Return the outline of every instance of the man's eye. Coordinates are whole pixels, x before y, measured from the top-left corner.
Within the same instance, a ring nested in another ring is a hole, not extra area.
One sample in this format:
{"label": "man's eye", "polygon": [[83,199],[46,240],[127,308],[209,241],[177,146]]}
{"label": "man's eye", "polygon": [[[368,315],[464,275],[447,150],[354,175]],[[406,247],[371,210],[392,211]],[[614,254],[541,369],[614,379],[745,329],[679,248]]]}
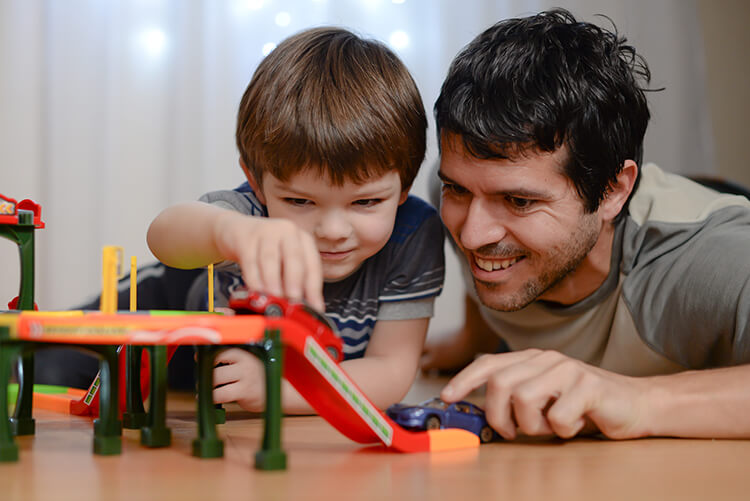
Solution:
{"label": "man's eye", "polygon": [[360,199],[353,202],[354,205],[365,207],[370,207],[378,204],[382,202],[382,199],[372,198],[370,199]]}
{"label": "man's eye", "polygon": [[284,198],[284,202],[291,205],[298,206],[304,206],[309,204],[313,202],[309,201],[311,200],[299,198],[287,197],[288,198]]}
{"label": "man's eye", "polygon": [[464,195],[468,191],[463,187],[459,185],[450,183],[443,183],[442,188],[443,192],[446,193],[456,195]]}
{"label": "man's eye", "polygon": [[505,198],[513,208],[520,210],[528,209],[532,207],[535,201],[531,199],[509,196]]}

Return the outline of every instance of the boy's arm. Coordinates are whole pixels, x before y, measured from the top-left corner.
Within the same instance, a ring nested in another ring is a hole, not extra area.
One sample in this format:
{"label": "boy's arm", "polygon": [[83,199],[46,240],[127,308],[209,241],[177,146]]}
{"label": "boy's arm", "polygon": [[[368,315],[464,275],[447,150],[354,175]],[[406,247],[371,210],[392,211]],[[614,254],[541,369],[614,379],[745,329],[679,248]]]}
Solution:
{"label": "boy's arm", "polygon": [[312,236],[288,220],[252,216],[201,202],[189,202],[169,207],[159,214],[148,228],[147,241],[152,253],[162,262],[172,267],[184,269],[202,267],[214,262],[229,261],[238,263],[242,271],[242,276],[248,288],[296,300],[304,299],[313,307],[322,311],[325,307],[322,292],[323,278],[319,252]]}
{"label": "boy's arm", "polygon": [[[411,387],[416,375],[420,356],[430,318],[404,320],[381,320],[377,322],[364,357],[341,362],[341,366],[376,407],[383,409],[401,400]],[[264,381],[262,363],[251,354],[238,350],[228,350],[217,357],[216,361],[230,364],[214,370],[214,385],[224,385],[214,389],[214,401],[218,403],[236,401],[247,410],[259,412],[264,408]],[[288,414],[311,414],[315,412],[290,383],[284,379],[282,389],[282,401],[283,411]]]}
{"label": "boy's arm", "polygon": [[162,211],[152,222],[147,233],[147,243],[154,256],[166,265],[182,269],[198,268],[227,259],[217,246],[215,236],[215,228],[221,225],[222,218],[232,218],[234,214],[242,218],[240,214],[202,202],[188,202],[169,207]]}

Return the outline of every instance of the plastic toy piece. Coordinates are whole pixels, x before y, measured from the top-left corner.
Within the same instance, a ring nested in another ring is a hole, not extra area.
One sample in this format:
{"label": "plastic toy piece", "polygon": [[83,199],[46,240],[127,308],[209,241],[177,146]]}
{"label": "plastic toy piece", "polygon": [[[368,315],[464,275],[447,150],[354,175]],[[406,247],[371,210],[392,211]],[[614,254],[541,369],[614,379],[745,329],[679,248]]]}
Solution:
{"label": "plastic toy piece", "polygon": [[434,398],[417,405],[395,404],[387,409],[386,414],[397,423],[407,429],[416,430],[429,430],[449,428],[458,428],[467,430],[477,435],[482,443],[489,442],[498,437],[497,433],[489,426],[483,410],[470,402],[461,401],[450,404],[444,402],[438,398]]}
{"label": "plastic toy piece", "polygon": [[[19,292],[17,298],[10,302],[19,310],[32,310],[36,308],[34,300],[35,230],[44,228],[45,224],[41,219],[41,206],[28,199],[23,200],[17,204],[15,199],[0,194],[0,237],[9,239],[16,243],[19,250],[21,270]],[[18,370],[20,384],[18,397],[14,413],[8,424],[10,430],[16,435],[33,435],[35,430],[35,423],[32,417],[33,387],[32,377],[23,378],[24,374],[32,375],[34,371],[34,359],[31,351],[21,349],[16,354],[20,359],[18,363]],[[0,451],[0,457],[14,454],[10,451]],[[0,402],[5,401],[0,397]]]}

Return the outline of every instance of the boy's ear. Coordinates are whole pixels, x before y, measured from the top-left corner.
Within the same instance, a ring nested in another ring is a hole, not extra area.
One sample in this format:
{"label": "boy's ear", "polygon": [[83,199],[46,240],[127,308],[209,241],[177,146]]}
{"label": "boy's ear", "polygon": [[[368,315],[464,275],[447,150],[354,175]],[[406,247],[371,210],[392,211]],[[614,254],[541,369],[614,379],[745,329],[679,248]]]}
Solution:
{"label": "boy's ear", "polygon": [[244,163],[241,158],[239,162],[242,169],[249,184],[259,201],[264,205],[266,205],[265,197],[260,188],[260,185],[257,181],[255,177],[249,170]]}
{"label": "boy's ear", "polygon": [[409,194],[409,190],[404,190],[406,191],[402,191],[399,200],[398,205],[400,205],[404,203],[407,199]]}
{"label": "boy's ear", "polygon": [[627,201],[633,189],[638,173],[638,165],[632,160],[625,160],[623,167],[616,177],[616,182],[610,185],[605,197],[600,204],[599,212],[605,220],[613,221],[620,212]]}

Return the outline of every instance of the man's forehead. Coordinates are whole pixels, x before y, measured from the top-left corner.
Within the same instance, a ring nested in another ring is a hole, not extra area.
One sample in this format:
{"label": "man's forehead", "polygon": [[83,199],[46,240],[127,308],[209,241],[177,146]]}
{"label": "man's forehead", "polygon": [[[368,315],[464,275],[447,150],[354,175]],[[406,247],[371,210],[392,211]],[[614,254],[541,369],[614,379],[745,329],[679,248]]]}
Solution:
{"label": "man's forehead", "polygon": [[497,156],[489,157],[481,157],[473,154],[466,144],[462,136],[444,132],[441,136],[441,162],[446,153],[450,156],[457,156],[470,163],[480,163],[484,161],[493,161],[505,166],[536,164],[540,159],[551,166],[557,168],[560,173],[564,173],[569,157],[568,147],[564,143],[554,151],[543,151],[536,144],[516,143],[486,148],[497,152]]}

